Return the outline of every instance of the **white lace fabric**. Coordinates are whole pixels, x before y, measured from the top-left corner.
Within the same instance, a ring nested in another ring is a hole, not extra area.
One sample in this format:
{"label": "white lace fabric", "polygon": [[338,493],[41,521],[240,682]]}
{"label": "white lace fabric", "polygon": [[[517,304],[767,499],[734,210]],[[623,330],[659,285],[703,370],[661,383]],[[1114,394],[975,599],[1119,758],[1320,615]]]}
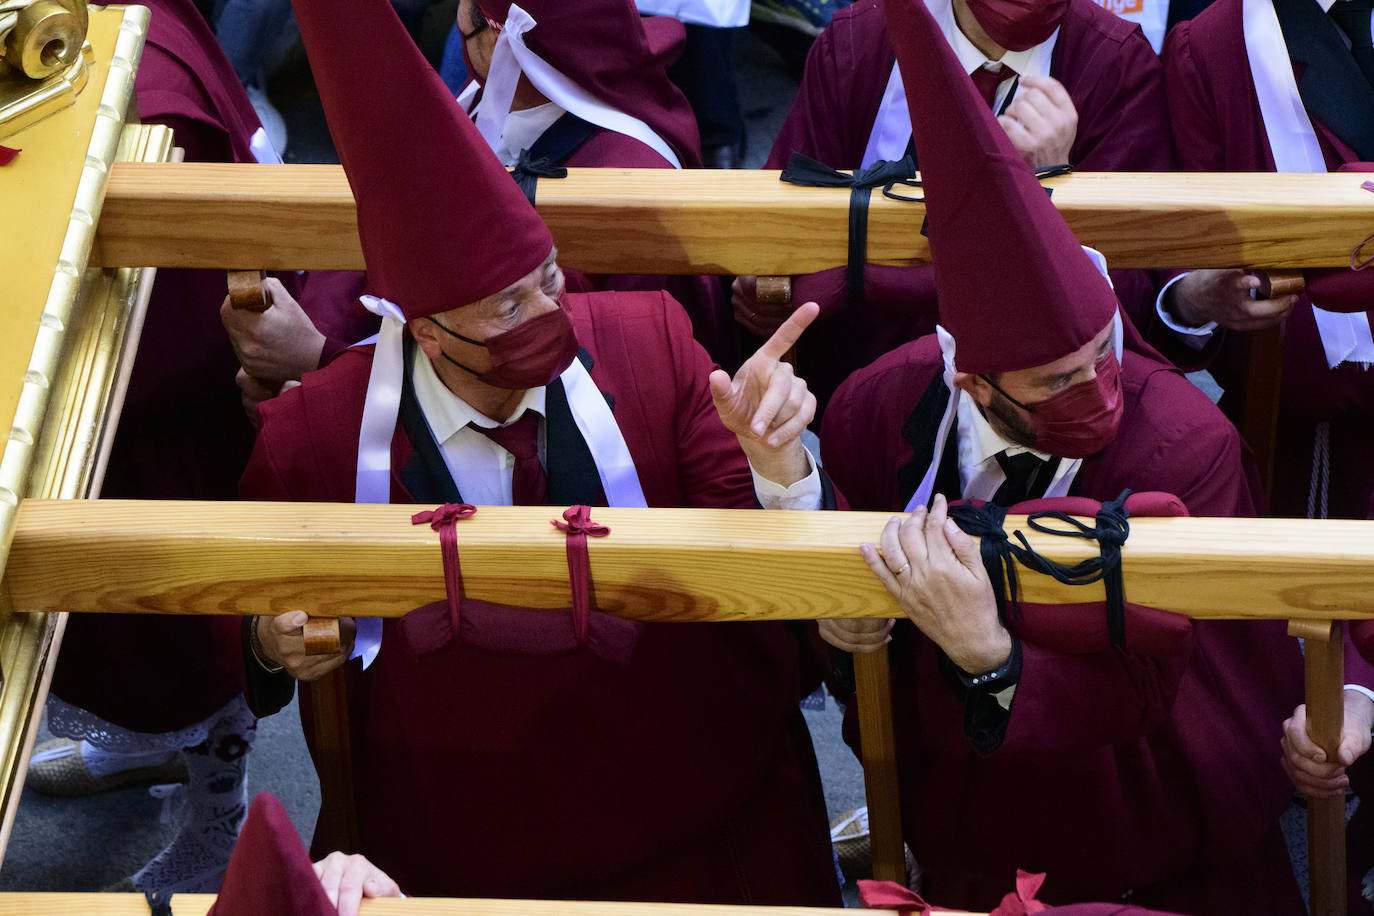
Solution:
{"label": "white lace fabric", "polygon": [[208,718],[183,729],[162,733],[146,733],[129,730],[109,722],[50,694],[46,706],[49,730],[54,736],[85,741],[104,750],[124,754],[137,754],[179,750],[204,743],[213,727],[222,722],[230,729],[243,733],[255,728],[256,718],[240,694]]}

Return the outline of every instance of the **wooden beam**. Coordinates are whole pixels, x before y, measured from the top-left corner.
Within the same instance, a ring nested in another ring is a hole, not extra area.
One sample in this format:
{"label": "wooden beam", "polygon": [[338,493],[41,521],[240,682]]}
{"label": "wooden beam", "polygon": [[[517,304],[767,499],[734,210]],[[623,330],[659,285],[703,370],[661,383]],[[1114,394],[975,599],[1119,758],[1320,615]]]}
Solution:
{"label": "wooden beam", "polygon": [[853,654],[853,659],[860,734],[861,754],[864,769],[873,877],[878,880],[892,881],[904,886],[908,884],[900,800],[899,775],[892,707],[892,695],[887,646],[875,652]]}
{"label": "wooden beam", "polygon": [[[426,526],[409,523],[415,506],[92,500],[26,500],[20,507],[5,580],[15,610],[254,614],[300,609],[317,616],[400,616],[416,606],[445,598],[438,536]],[[613,532],[588,544],[599,606],[605,611],[639,619],[667,621],[884,617],[895,613],[893,602],[859,556],[857,544],[876,541],[889,513],[825,513],[690,509],[596,509],[592,516]],[[1374,617],[1374,522],[1337,520],[1136,518],[1124,550],[1126,593],[1130,600],[1199,618],[1354,619]],[[564,535],[549,524],[559,511],[546,507],[484,507],[458,527],[466,595],[536,607],[566,607],[569,601]],[[1099,598],[1102,586],[1071,587],[1036,574],[1020,576],[1024,599],[1049,603],[1075,603]],[[1027,531],[1032,546],[1051,558],[1072,563],[1096,553],[1094,544]],[[1023,517],[1009,517],[1008,527],[1026,530]]]}
{"label": "wooden beam", "polygon": [[[364,900],[360,910],[361,916],[838,916],[845,911],[839,909],[796,907],[770,907],[652,903],[422,898]],[[148,916],[149,907],[141,893],[62,893],[0,892],[0,916]],[[216,898],[210,894],[176,894],[173,905],[176,916],[205,916]]]}
{"label": "wooden beam", "polygon": [[[553,231],[564,265],[601,273],[790,275],[846,264],[849,191],[781,184],[775,171],[572,169],[567,179],[540,181],[537,207]],[[1078,173],[1049,180],[1054,200],[1081,240],[1102,250],[1113,267],[1342,267],[1374,222],[1374,194],[1361,189],[1361,174]],[[324,165],[117,164],[111,172],[92,265],[277,269],[361,269],[353,197],[340,167]],[[868,256],[876,264],[913,264],[928,261],[928,247],[920,233],[925,205],[892,200],[875,193],[870,206]]]}

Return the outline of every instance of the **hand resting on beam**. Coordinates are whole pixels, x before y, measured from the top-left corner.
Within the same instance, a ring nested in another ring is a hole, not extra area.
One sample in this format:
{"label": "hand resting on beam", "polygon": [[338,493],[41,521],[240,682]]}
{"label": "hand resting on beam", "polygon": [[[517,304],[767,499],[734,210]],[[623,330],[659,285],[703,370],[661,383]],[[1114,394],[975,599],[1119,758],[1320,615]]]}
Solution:
{"label": "hand resting on beam", "polygon": [[314,869],[332,905],[336,906],[339,916],[357,916],[362,898],[405,897],[396,882],[362,855],[349,855],[336,851],[314,865]]}

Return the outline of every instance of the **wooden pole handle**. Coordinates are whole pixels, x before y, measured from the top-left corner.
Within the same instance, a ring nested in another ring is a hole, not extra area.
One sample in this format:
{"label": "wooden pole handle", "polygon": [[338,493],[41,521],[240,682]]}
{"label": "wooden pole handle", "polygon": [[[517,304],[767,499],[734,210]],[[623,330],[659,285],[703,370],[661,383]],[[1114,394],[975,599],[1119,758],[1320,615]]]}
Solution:
{"label": "wooden pole handle", "polygon": [[888,648],[884,646],[873,653],[857,653],[853,655],[860,732],[861,758],[864,771],[870,833],[870,846],[874,878],[908,885],[908,879],[902,830],[900,797],[893,718]]}
{"label": "wooden pole handle", "polygon": [[[1294,621],[1289,623],[1289,634],[1304,639],[1307,729],[1310,739],[1325,751],[1329,760],[1336,760],[1343,724],[1344,644],[1345,623],[1338,621]],[[1309,798],[1307,805],[1310,889],[1310,912],[1315,916],[1343,916],[1346,912],[1346,799],[1342,796],[1333,798]]]}
{"label": "wooden pole handle", "polygon": [[1258,298],[1266,299],[1289,295],[1300,292],[1305,288],[1305,277],[1302,270],[1275,270],[1264,270],[1256,272],[1262,281],[1260,289],[1256,293]]}
{"label": "wooden pole handle", "polygon": [[273,304],[271,294],[262,284],[267,274],[261,270],[232,270],[227,272],[228,293],[232,308],[245,311],[264,312]]}
{"label": "wooden pole handle", "polygon": [[791,277],[787,276],[758,276],[756,280],[755,296],[758,303],[765,306],[790,306],[792,298]]}
{"label": "wooden pole handle", "polygon": [[307,619],[303,628],[306,656],[332,655],[339,653],[342,648],[339,622],[338,618],[320,617],[312,617]]}

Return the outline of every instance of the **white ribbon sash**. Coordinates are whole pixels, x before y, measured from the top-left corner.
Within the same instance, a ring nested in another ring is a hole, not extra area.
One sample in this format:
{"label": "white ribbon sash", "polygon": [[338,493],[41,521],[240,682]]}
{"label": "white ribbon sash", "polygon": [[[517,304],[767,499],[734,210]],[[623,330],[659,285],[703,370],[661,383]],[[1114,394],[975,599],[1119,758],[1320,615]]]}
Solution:
{"label": "white ribbon sash", "polygon": [[[594,125],[638,140],[651,148],[676,168],[681,168],[681,163],[671,146],[645,122],[604,104],[546,62],[525,43],[524,35],[538,23],[517,4],[512,4],[493,52],[481,102],[477,109],[475,122],[479,131],[493,151],[504,148],[503,133],[520,76],[525,75],[537,90],[561,108]],[[472,94],[465,90],[462,96],[471,104]]]}
{"label": "white ribbon sash", "polygon": [[[933,453],[925,474],[904,511],[911,513],[918,507],[927,506],[932,498],[935,480],[944,454],[949,434],[957,414],[962,391],[954,385],[956,341],[942,326],[937,325],[936,331],[943,359],[943,381],[950,392],[950,398],[937,431]],[[1084,459],[1061,459],[1058,469],[1045,494],[1045,498],[1066,496]],[[1119,311],[1113,315],[1113,337],[1115,354],[1119,362],[1123,358],[1124,332]],[[1110,284],[1105,258],[1096,250],[1082,245],[1085,253]]]}
{"label": "white ribbon sash", "polygon": [[[1278,172],[1296,173],[1325,173],[1327,168],[1315,130],[1301,100],[1280,26],[1271,0],[1243,0],[1243,27],[1249,66],[1269,146]],[[1313,313],[1329,368],[1335,368],[1344,362],[1367,364],[1374,362],[1374,340],[1367,312],[1339,313],[1321,309],[1314,302]]]}
{"label": "white ribbon sash", "polygon": [[404,373],[403,340],[405,317],[400,308],[388,300],[368,295],[359,298],[365,308],[383,319],[375,347],[364,407],[358,447],[358,457],[354,502],[386,504],[391,502],[391,446],[400,405]]}
{"label": "white ribbon sash", "polygon": [[[910,115],[899,67],[894,63],[860,166],[865,169],[880,160],[895,161],[903,157],[912,134]],[[1053,52],[1059,32],[1057,28],[1049,38],[1029,50],[1025,70],[1020,75],[1048,76]],[[953,43],[952,31],[959,30],[953,16],[951,0],[926,0],[927,7],[940,25],[945,37]],[[1007,88],[1001,88],[995,100],[995,107],[1001,110]],[[1019,81],[1015,92],[1020,93]]]}
{"label": "white ribbon sash", "polygon": [[588,447],[599,474],[608,506],[616,508],[626,507],[643,508],[647,505],[632,457],[608,404],[580,360],[576,359],[561,376],[573,418]]}
{"label": "white ribbon sash", "polygon": [[685,23],[720,28],[742,27],[749,23],[752,0],[636,0],[636,6],[641,14],[667,16]]}
{"label": "white ribbon sash", "polygon": [[283,160],[272,144],[264,128],[259,127],[250,138],[250,151],[257,163],[265,165],[282,164]]}

